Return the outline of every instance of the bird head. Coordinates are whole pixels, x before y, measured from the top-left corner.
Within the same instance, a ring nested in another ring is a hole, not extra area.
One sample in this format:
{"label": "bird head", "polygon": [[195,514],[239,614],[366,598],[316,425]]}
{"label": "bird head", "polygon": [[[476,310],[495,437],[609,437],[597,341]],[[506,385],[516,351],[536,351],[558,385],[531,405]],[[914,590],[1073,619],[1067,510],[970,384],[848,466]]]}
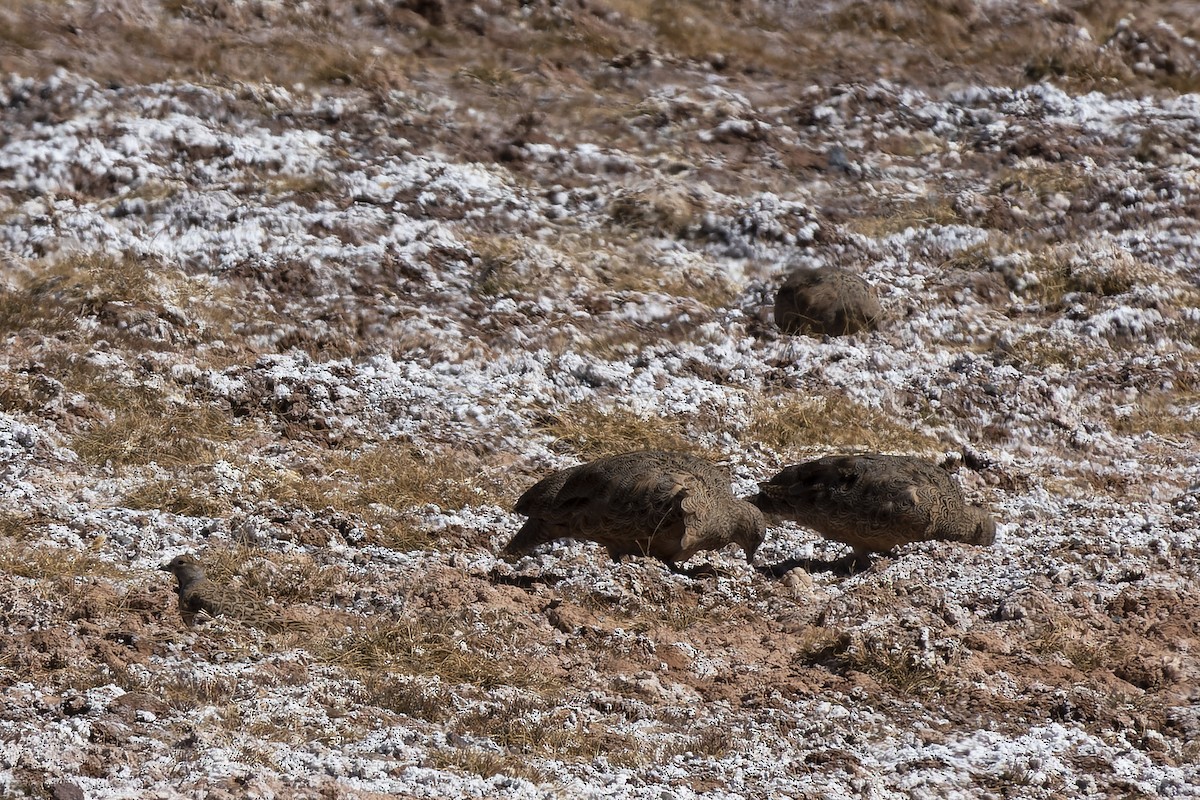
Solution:
{"label": "bird head", "polygon": [[176,576],[181,586],[194,580],[203,579],[204,572],[198,560],[190,554],[183,554],[175,557],[170,561],[162,565],[160,569],[171,573]]}

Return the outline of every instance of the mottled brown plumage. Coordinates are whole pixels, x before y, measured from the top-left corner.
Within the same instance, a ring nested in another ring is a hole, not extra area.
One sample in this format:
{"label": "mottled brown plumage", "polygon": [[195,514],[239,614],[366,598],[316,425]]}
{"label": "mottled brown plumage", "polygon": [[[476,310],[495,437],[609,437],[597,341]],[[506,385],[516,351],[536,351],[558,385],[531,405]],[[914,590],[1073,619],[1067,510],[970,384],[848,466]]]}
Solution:
{"label": "mottled brown plumage", "polygon": [[285,619],[281,613],[252,595],[227,586],[221,586],[209,580],[196,557],[184,554],[176,557],[160,568],[171,573],[178,579],[178,605],[182,619],[189,626],[195,625],[199,618],[224,616],[270,632],[277,632],[287,628],[304,628],[303,623]]}
{"label": "mottled brown plumage", "polygon": [[750,561],[762,540],[764,524],[761,513],[753,505],[732,496],[729,473],[705,460],[686,453],[649,450],[610,456],[553,473],[530,488],[517,501],[514,511],[530,517],[504,549],[507,554],[520,554],[544,543],[565,537],[602,543],[615,561],[626,555],[651,555],[673,566],[701,550],[715,550],[731,543],[739,544]]}
{"label": "mottled brown plumage", "polygon": [[775,297],[774,316],[777,325],[786,333],[838,336],[876,328],[882,315],[875,289],[860,277],[846,270],[831,267],[819,269],[800,268],[793,271],[779,289]]}
{"label": "mottled brown plumage", "polygon": [[995,536],[995,522],[985,510],[967,504],[954,478],[937,464],[916,457],[866,454],[862,455],[835,455],[788,467],[760,486],[760,493],[750,500],[767,515],[791,519],[820,533],[824,537],[853,546],[856,556],[885,551],[906,543],[937,539],[991,546]]}

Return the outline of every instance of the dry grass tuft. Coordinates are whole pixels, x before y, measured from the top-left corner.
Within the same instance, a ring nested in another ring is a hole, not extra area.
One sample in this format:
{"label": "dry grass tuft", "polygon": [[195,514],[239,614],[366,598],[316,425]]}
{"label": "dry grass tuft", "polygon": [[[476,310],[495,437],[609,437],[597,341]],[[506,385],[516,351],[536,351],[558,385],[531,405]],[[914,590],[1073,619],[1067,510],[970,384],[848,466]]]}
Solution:
{"label": "dry grass tuft", "polygon": [[426,615],[421,618],[396,622],[376,621],[344,638],[323,645],[318,651],[319,659],[357,673],[402,673],[435,676],[450,684],[468,684],[486,688],[505,686],[551,690],[555,683],[537,670],[520,651],[520,645],[512,626],[494,618],[487,622],[487,630],[477,629],[458,617]]}
{"label": "dry grass tuft", "polygon": [[664,745],[656,749],[655,761],[668,761],[677,756],[705,757],[719,759],[735,751],[738,747],[732,731],[721,727],[710,725],[692,735]]}
{"label": "dry grass tuft", "polygon": [[1093,189],[1094,179],[1083,167],[1072,162],[1065,161],[1054,163],[1037,163],[1003,170],[993,183],[992,194],[1003,196],[1024,206],[1032,202],[1043,204],[1052,196],[1060,194],[1070,197],[1086,196]]}
{"label": "dry grass tuft", "polygon": [[866,210],[846,220],[845,225],[848,230],[866,237],[877,239],[900,233],[910,228],[921,228],[937,225],[947,225],[966,224],[965,220],[948,198],[928,197],[916,201],[900,202],[889,208],[876,211]]}
{"label": "dry grass tuft", "polygon": [[460,716],[455,726],[464,733],[488,738],[511,754],[530,754],[565,760],[588,762],[603,754],[612,763],[636,765],[644,760],[643,748],[636,738],[612,730],[602,725],[585,726],[571,712],[559,710],[555,703],[541,698],[519,698],[510,702],[488,705]]}
{"label": "dry grass tuft", "polygon": [[495,297],[518,291],[526,291],[529,286],[539,285],[541,281],[531,282],[529,277],[541,271],[526,248],[514,237],[481,237],[471,239],[471,249],[481,266],[476,281],[477,290],[482,296]]}
{"label": "dry grass tuft", "polygon": [[559,449],[575,453],[582,459],[587,460],[628,451],[654,449],[689,452],[704,456],[710,455],[688,439],[682,422],[678,418],[644,417],[623,409],[602,410],[592,403],[576,403],[557,412],[548,414],[540,421],[539,428],[556,439]]}
{"label": "dry grass tuft", "polygon": [[364,677],[365,694],[362,702],[399,714],[432,722],[442,722],[448,718],[453,707],[453,695],[439,684],[401,676],[367,673]]}
{"label": "dry grass tuft", "polygon": [[[659,294],[691,298],[711,308],[721,308],[729,306],[737,296],[738,290],[734,283],[722,272],[709,269],[701,264],[686,268],[672,267],[664,270],[654,263],[647,264],[634,260],[614,259],[607,263],[599,277],[603,285],[611,291]],[[656,331],[655,340],[660,339],[668,330]],[[683,329],[690,334],[690,325]]]}
{"label": "dry grass tuft", "polygon": [[[656,632],[663,628],[683,633],[697,625],[712,626],[727,622],[732,616],[732,610],[716,595],[698,595],[693,591],[665,581],[653,581],[645,584],[638,593],[631,595],[619,605],[614,605],[612,595],[592,589],[578,593],[573,599],[585,608],[621,618],[624,627],[637,632]],[[567,588],[567,596],[574,594]]]}
{"label": "dry grass tuft", "polygon": [[844,5],[830,16],[829,25],[835,30],[850,31],[861,34],[892,36],[905,41],[917,41],[928,44],[944,57],[960,53],[971,45],[972,21],[976,13],[972,3],[961,0],[924,0],[920,2],[874,2],[870,0],[855,0]]}
{"label": "dry grass tuft", "polygon": [[11,541],[0,549],[0,571],[14,576],[44,580],[63,578],[102,577],[114,578],[123,576],[122,571],[112,564],[91,554],[65,547],[36,547],[29,544],[15,544]]}
{"label": "dry grass tuft", "polygon": [[818,397],[795,399],[791,397],[764,397],[757,405],[745,436],[747,440],[758,442],[781,454],[797,454],[836,447],[870,451],[901,452],[917,454],[937,451],[939,447],[936,440],[901,422],[896,417],[881,410],[871,409],[842,398]]}
{"label": "dry grass tuft", "polygon": [[180,672],[173,675],[156,678],[151,685],[155,694],[172,708],[179,711],[190,711],[199,707],[213,706],[227,708],[231,708],[239,694],[239,682],[236,675],[218,675],[202,676],[189,672]]}
{"label": "dry grass tuft", "polygon": [[500,754],[473,748],[445,749],[432,752],[429,761],[430,766],[439,769],[446,769],[487,778],[499,775],[503,775],[521,778],[536,784],[547,783],[553,777],[551,773],[532,764],[525,759],[507,754]]}
{"label": "dry grass tuft", "polygon": [[1076,622],[1063,615],[1053,621],[1037,627],[1026,642],[1030,652],[1041,655],[1058,655],[1063,657],[1077,669],[1089,674],[1099,669],[1112,668],[1122,662],[1129,654],[1111,643],[1104,644],[1097,642]]}
{"label": "dry grass tuft", "polygon": [[425,452],[407,443],[387,442],[344,459],[335,460],[330,466],[335,470],[340,470],[359,488],[355,497],[356,504],[381,505],[399,509],[417,508],[431,504],[444,508],[460,508],[472,504],[482,504],[496,501],[498,487],[494,479],[486,478],[483,464],[472,454],[457,450]]}
{"label": "dry grass tuft", "polygon": [[[417,516],[430,504],[445,509],[498,502],[507,490],[499,471],[491,469],[472,454],[449,450],[421,450],[404,443],[391,442],[354,453],[331,453],[323,449],[310,456],[316,474],[299,475],[296,471],[277,467],[268,460],[243,461],[236,453],[219,453],[231,461],[229,468],[238,475],[236,488],[230,491],[206,464],[173,462],[176,477],[150,480],[136,486],[124,496],[124,502],[132,508],[164,510],[191,516],[225,516],[236,506],[265,504],[291,512],[302,510],[323,517],[339,517],[357,531],[366,531],[372,542],[394,549],[413,550],[431,545],[431,536],[420,526]],[[180,448],[200,461],[198,453],[216,454],[215,437],[198,442],[166,437],[146,442],[158,448]],[[123,460],[134,463],[152,460],[164,463],[161,453],[139,450]],[[138,438],[128,442],[117,442],[130,450],[142,440]],[[251,437],[249,427],[237,431]],[[103,432],[113,437],[112,425]]]}
{"label": "dry grass tuft", "polygon": [[1021,277],[1025,287],[1023,293],[1040,304],[1048,311],[1060,311],[1070,296],[1081,294],[1100,296],[1113,296],[1127,292],[1136,285],[1155,280],[1154,270],[1123,253],[1116,253],[1107,258],[1096,258],[1094,253],[1087,258],[1082,257],[1077,247],[1050,246],[1031,252],[1023,265]]}
{"label": "dry grass tuft", "polygon": [[[683,0],[673,3],[643,3],[636,0],[611,0],[610,6],[626,18],[648,28],[652,34],[654,50],[693,60],[705,61],[720,53],[741,63],[758,64],[768,61],[773,64],[772,51],[762,29],[757,36],[737,24],[738,9],[705,0]],[[770,26],[770,21],[765,14],[758,19],[763,28]]]}
{"label": "dry grass tuft", "polygon": [[112,411],[112,418],[78,433],[72,439],[71,446],[84,462],[96,465],[143,465],[153,462],[166,467],[178,467],[212,460],[220,446],[237,438],[237,430],[226,413],[209,407],[187,408],[169,404],[144,389],[112,386],[104,389],[105,401]]}
{"label": "dry grass tuft", "polygon": [[1098,47],[1066,37],[1056,41],[1043,36],[1037,36],[1033,47],[1029,47],[1024,76],[1031,82],[1052,81],[1078,91],[1111,91],[1135,81],[1135,75],[1112,48]]}
{"label": "dry grass tuft", "polygon": [[271,553],[245,546],[208,550],[202,555],[201,560],[210,579],[224,583],[237,581],[247,591],[262,598],[273,598],[281,604],[312,602],[326,596],[346,581],[346,574],[344,568],[319,564],[308,554],[283,554]]}
{"label": "dry grass tuft", "polygon": [[1001,355],[1010,362],[1028,368],[1032,367],[1043,368],[1053,365],[1057,365],[1072,369],[1077,369],[1099,357],[1095,349],[1082,347],[1059,339],[1049,338],[1043,332],[1039,331],[1035,333],[1025,334],[1010,342],[1003,343],[999,349]]}
{"label": "dry grass tuft", "polygon": [[1200,394],[1188,392],[1144,394],[1140,396],[1129,412],[1115,415],[1112,420],[1112,429],[1119,434],[1128,435],[1148,432],[1167,437],[1200,437]]}
{"label": "dry grass tuft", "polygon": [[157,262],[128,254],[118,257],[100,253],[74,254],[51,264],[36,262],[41,268],[19,286],[0,291],[0,331],[17,331],[31,327],[45,333],[58,333],[75,330],[78,320],[83,317],[103,315],[120,305],[156,312],[160,306],[153,274],[163,268]]}
{"label": "dry grass tuft", "polygon": [[0,513],[0,539],[7,539],[26,540],[31,536],[37,523],[36,519],[32,514],[16,511],[5,511]]}
{"label": "dry grass tuft", "polygon": [[471,259],[477,270],[474,282],[476,292],[485,297],[538,294],[549,291],[570,292],[592,280],[592,271],[587,265],[601,248],[597,234],[589,232],[582,234],[566,234],[555,240],[553,248],[543,243],[519,239],[507,231],[501,234],[482,234],[468,237]]}
{"label": "dry grass tuft", "polygon": [[845,650],[850,640],[845,631],[822,625],[806,625],[788,636],[788,647],[793,648],[802,662],[810,664],[818,664],[836,660],[838,654]]}
{"label": "dry grass tuft", "polygon": [[216,496],[206,491],[201,487],[185,485],[180,479],[155,480],[142,483],[124,495],[121,503],[128,508],[140,510],[159,510],[180,515],[196,517],[223,517],[232,511],[232,502],[227,498]]}
{"label": "dry grass tuft", "polygon": [[899,694],[908,695],[939,690],[944,684],[944,679],[939,669],[921,664],[917,651],[910,647],[894,647],[891,642],[870,639],[849,647],[843,655],[845,666],[868,675]]}
{"label": "dry grass tuft", "polygon": [[608,210],[612,219],[616,224],[637,230],[643,230],[659,236],[684,237],[689,231],[697,226],[704,212],[704,207],[698,195],[668,185],[645,187],[619,192],[610,203]]}

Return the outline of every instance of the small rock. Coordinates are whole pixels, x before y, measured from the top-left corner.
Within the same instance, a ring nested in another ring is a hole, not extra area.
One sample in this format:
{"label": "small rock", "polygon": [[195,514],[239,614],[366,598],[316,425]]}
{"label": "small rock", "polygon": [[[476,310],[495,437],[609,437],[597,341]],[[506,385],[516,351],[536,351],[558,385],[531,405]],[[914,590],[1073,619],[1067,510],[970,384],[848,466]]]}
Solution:
{"label": "small rock", "polygon": [[87,713],[91,707],[86,697],[82,695],[72,695],[64,698],[60,708],[65,716],[77,716]]}
{"label": "small rock", "polygon": [[784,585],[792,589],[793,593],[797,595],[806,594],[812,591],[814,584],[813,578],[809,572],[802,568],[797,567],[786,573],[783,579]]}
{"label": "small rock", "polygon": [[85,796],[81,788],[75,784],[67,781],[61,781],[49,787],[50,797],[54,800],[84,800]]}

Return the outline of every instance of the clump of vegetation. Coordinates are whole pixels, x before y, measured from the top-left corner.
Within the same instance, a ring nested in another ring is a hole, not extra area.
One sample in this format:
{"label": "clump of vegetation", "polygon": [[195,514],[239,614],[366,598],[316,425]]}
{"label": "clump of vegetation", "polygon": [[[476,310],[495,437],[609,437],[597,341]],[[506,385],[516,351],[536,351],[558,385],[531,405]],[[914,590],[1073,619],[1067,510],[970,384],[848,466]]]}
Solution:
{"label": "clump of vegetation", "polygon": [[910,646],[896,646],[895,642],[878,640],[871,638],[858,643],[852,643],[842,656],[845,666],[868,675],[899,694],[908,695],[939,690],[946,681],[938,668],[923,663],[919,653]]}
{"label": "clump of vegetation", "polygon": [[153,273],[162,267],[155,262],[129,254],[121,256],[88,253],[73,255],[51,263],[42,262],[40,268],[18,286],[0,290],[0,332],[17,331],[27,328],[33,328],[47,334],[75,331],[80,318],[101,314],[114,303],[153,311],[161,301],[155,288]]}
{"label": "clump of vegetation", "polygon": [[878,451],[918,454],[939,450],[937,441],[915,429],[916,425],[904,425],[897,417],[882,410],[865,407],[844,398],[818,397],[787,397],[761,397],[749,422],[746,438],[763,444],[782,454],[834,447]]}
{"label": "clump of vegetation", "polygon": [[921,228],[933,225],[946,225],[965,224],[965,220],[949,199],[942,197],[930,197],[880,208],[863,210],[845,223],[847,228],[855,233],[872,238],[881,238],[900,233],[910,228]]}
{"label": "clump of vegetation", "polygon": [[1107,258],[1096,258],[1094,254],[1085,259],[1075,246],[1049,246],[1034,251],[1024,260],[1019,281],[1024,287],[1022,291],[1049,311],[1061,311],[1068,296],[1079,294],[1099,296],[1112,296],[1126,293],[1137,284],[1148,282],[1154,278],[1152,269],[1124,253],[1116,253]]}
{"label": "clump of vegetation", "polygon": [[486,627],[475,627],[463,618],[430,614],[403,621],[377,620],[347,636],[322,645],[318,655],[321,660],[359,674],[368,673],[378,674],[399,673],[434,676],[450,684],[468,684],[486,688],[509,686],[547,691],[555,688],[555,682],[540,672],[519,649],[519,639],[509,635],[514,632],[513,625],[501,618],[490,618]]}
{"label": "clump of vegetation", "polygon": [[524,779],[536,784],[547,783],[553,777],[551,773],[529,762],[527,758],[520,757],[506,753],[496,753],[475,748],[438,749],[432,752],[429,759],[429,765],[438,769],[446,769],[487,778],[497,775],[507,775]]}
{"label": "clump of vegetation", "polygon": [[472,250],[480,265],[479,273],[476,282],[478,292],[485,296],[501,296],[512,291],[523,290],[538,283],[530,281],[531,272],[536,271],[536,266],[519,241],[511,237],[493,236],[489,237],[478,237],[471,241]]}
{"label": "clump of vegetation", "polygon": [[977,13],[972,4],[963,0],[925,0],[917,3],[905,2],[870,2],[866,0],[856,0],[840,7],[830,18],[829,24],[833,29],[849,30],[861,33],[884,34],[904,40],[916,40],[937,45],[944,55],[960,53],[972,43],[972,22]]}
{"label": "clump of vegetation", "polygon": [[354,497],[356,505],[381,505],[399,509],[435,504],[444,508],[461,508],[467,505],[494,502],[499,488],[496,481],[488,478],[484,465],[474,456],[459,450],[423,451],[410,444],[401,442],[385,442],[371,449],[366,449],[347,458],[334,459],[329,466],[333,470],[341,470],[358,489]]}
{"label": "clump of vegetation", "polygon": [[239,692],[239,682],[236,675],[199,675],[190,671],[182,671],[174,674],[156,677],[152,685],[156,695],[174,710],[186,711],[203,706],[232,707]]}
{"label": "clump of vegetation", "polygon": [[[729,305],[737,295],[737,288],[723,273],[711,270],[699,263],[693,266],[672,265],[665,267],[652,261],[644,263],[638,260],[612,259],[599,272],[599,280],[609,290],[619,292],[659,293],[679,297],[691,298],[711,308],[721,308]],[[690,325],[683,329],[690,334]],[[654,339],[661,339],[662,331]]]}
{"label": "clump of vegetation", "polygon": [[1068,660],[1076,669],[1089,674],[1097,670],[1120,663],[1127,653],[1097,642],[1077,623],[1060,614],[1056,619],[1036,627],[1028,640],[1029,651],[1042,655],[1060,655]]}
{"label": "clump of vegetation", "polygon": [[229,498],[223,497],[210,492],[201,486],[189,484],[186,478],[177,478],[152,480],[140,484],[123,496],[122,503],[128,508],[140,510],[159,510],[180,515],[199,517],[219,517],[228,514],[232,509],[232,504]]}
{"label": "clump of vegetation", "polygon": [[0,572],[20,577],[48,580],[60,578],[104,577],[122,577],[122,571],[112,564],[103,560],[91,553],[68,547],[38,547],[31,543],[10,540],[0,551]]}
{"label": "clump of vegetation", "polygon": [[601,724],[586,725],[575,719],[575,714],[558,711],[554,703],[539,697],[520,697],[511,701],[487,704],[460,716],[455,722],[456,728],[467,734],[487,737],[511,755],[522,754],[585,762],[602,755],[612,763],[632,766],[644,762],[643,746],[635,737],[614,731]]}
{"label": "clump of vegetation", "polygon": [[697,223],[704,210],[698,197],[683,190],[669,186],[641,188],[618,193],[609,205],[609,214],[616,224],[630,228],[647,231],[655,235],[682,237]]}
{"label": "clump of vegetation", "polygon": [[1187,391],[1175,393],[1154,393],[1140,395],[1127,413],[1113,414],[1112,427],[1114,432],[1125,435],[1149,432],[1168,437],[1200,435],[1200,394]]}
{"label": "clump of vegetation", "polygon": [[993,192],[1023,204],[1032,203],[1043,204],[1054,195],[1063,195],[1069,197],[1085,196],[1092,188],[1094,180],[1083,167],[1071,162],[1036,163],[1004,170],[993,182]]}
{"label": "clump of vegetation", "polygon": [[220,446],[237,439],[237,430],[226,413],[210,407],[190,408],[169,403],[153,393],[140,387],[114,387],[106,392],[105,402],[111,410],[112,417],[78,433],[72,439],[72,448],[86,463],[111,466],[144,465],[153,462],[165,467],[179,467],[212,460]]}
{"label": "clump of vegetation", "polygon": [[603,409],[594,404],[585,402],[571,405],[554,413],[547,413],[540,422],[539,429],[556,439],[560,446],[578,455],[581,459],[588,460],[611,454],[636,450],[653,449],[691,452],[701,456],[709,455],[687,438],[683,422],[677,417],[643,416],[621,408]]}
{"label": "clump of vegetation", "polygon": [[325,596],[346,580],[345,570],[341,567],[319,564],[308,554],[280,554],[243,546],[207,550],[201,559],[209,578],[218,582],[230,582],[237,578],[246,590],[262,598],[273,598],[283,604],[309,602]]}
{"label": "clump of vegetation", "polygon": [[[126,457],[122,463],[139,463],[151,461],[174,467],[174,478],[155,477],[136,486],[124,495],[124,502],[131,508],[163,510],[185,515],[218,517],[226,515],[237,505],[266,503],[279,508],[336,516],[338,525],[351,525],[377,543],[393,549],[410,550],[431,545],[430,534],[417,523],[418,512],[433,504],[443,509],[459,509],[471,504],[497,503],[507,490],[502,477],[473,455],[451,449],[421,450],[407,443],[389,442],[348,454],[317,449],[309,459],[320,467],[318,473],[305,475],[273,465],[270,460],[246,462],[235,453],[220,452],[234,463],[227,468],[238,475],[235,486],[219,485],[210,467],[198,463],[197,448],[209,458],[216,455],[208,440],[198,442],[171,432],[161,440],[147,439],[147,451],[133,451],[138,458]],[[196,461],[173,463],[163,458],[162,452],[184,452]],[[142,442],[141,437],[119,443],[128,450]]]}
{"label": "clump of vegetation", "polygon": [[675,756],[686,755],[719,759],[737,750],[737,743],[733,732],[724,727],[709,725],[693,734],[665,744],[656,749],[656,760],[669,760]]}
{"label": "clump of vegetation", "polygon": [[388,674],[380,675],[367,672],[364,676],[364,689],[363,702],[399,714],[432,722],[442,722],[448,718],[453,709],[453,696],[441,683],[413,677]]}

